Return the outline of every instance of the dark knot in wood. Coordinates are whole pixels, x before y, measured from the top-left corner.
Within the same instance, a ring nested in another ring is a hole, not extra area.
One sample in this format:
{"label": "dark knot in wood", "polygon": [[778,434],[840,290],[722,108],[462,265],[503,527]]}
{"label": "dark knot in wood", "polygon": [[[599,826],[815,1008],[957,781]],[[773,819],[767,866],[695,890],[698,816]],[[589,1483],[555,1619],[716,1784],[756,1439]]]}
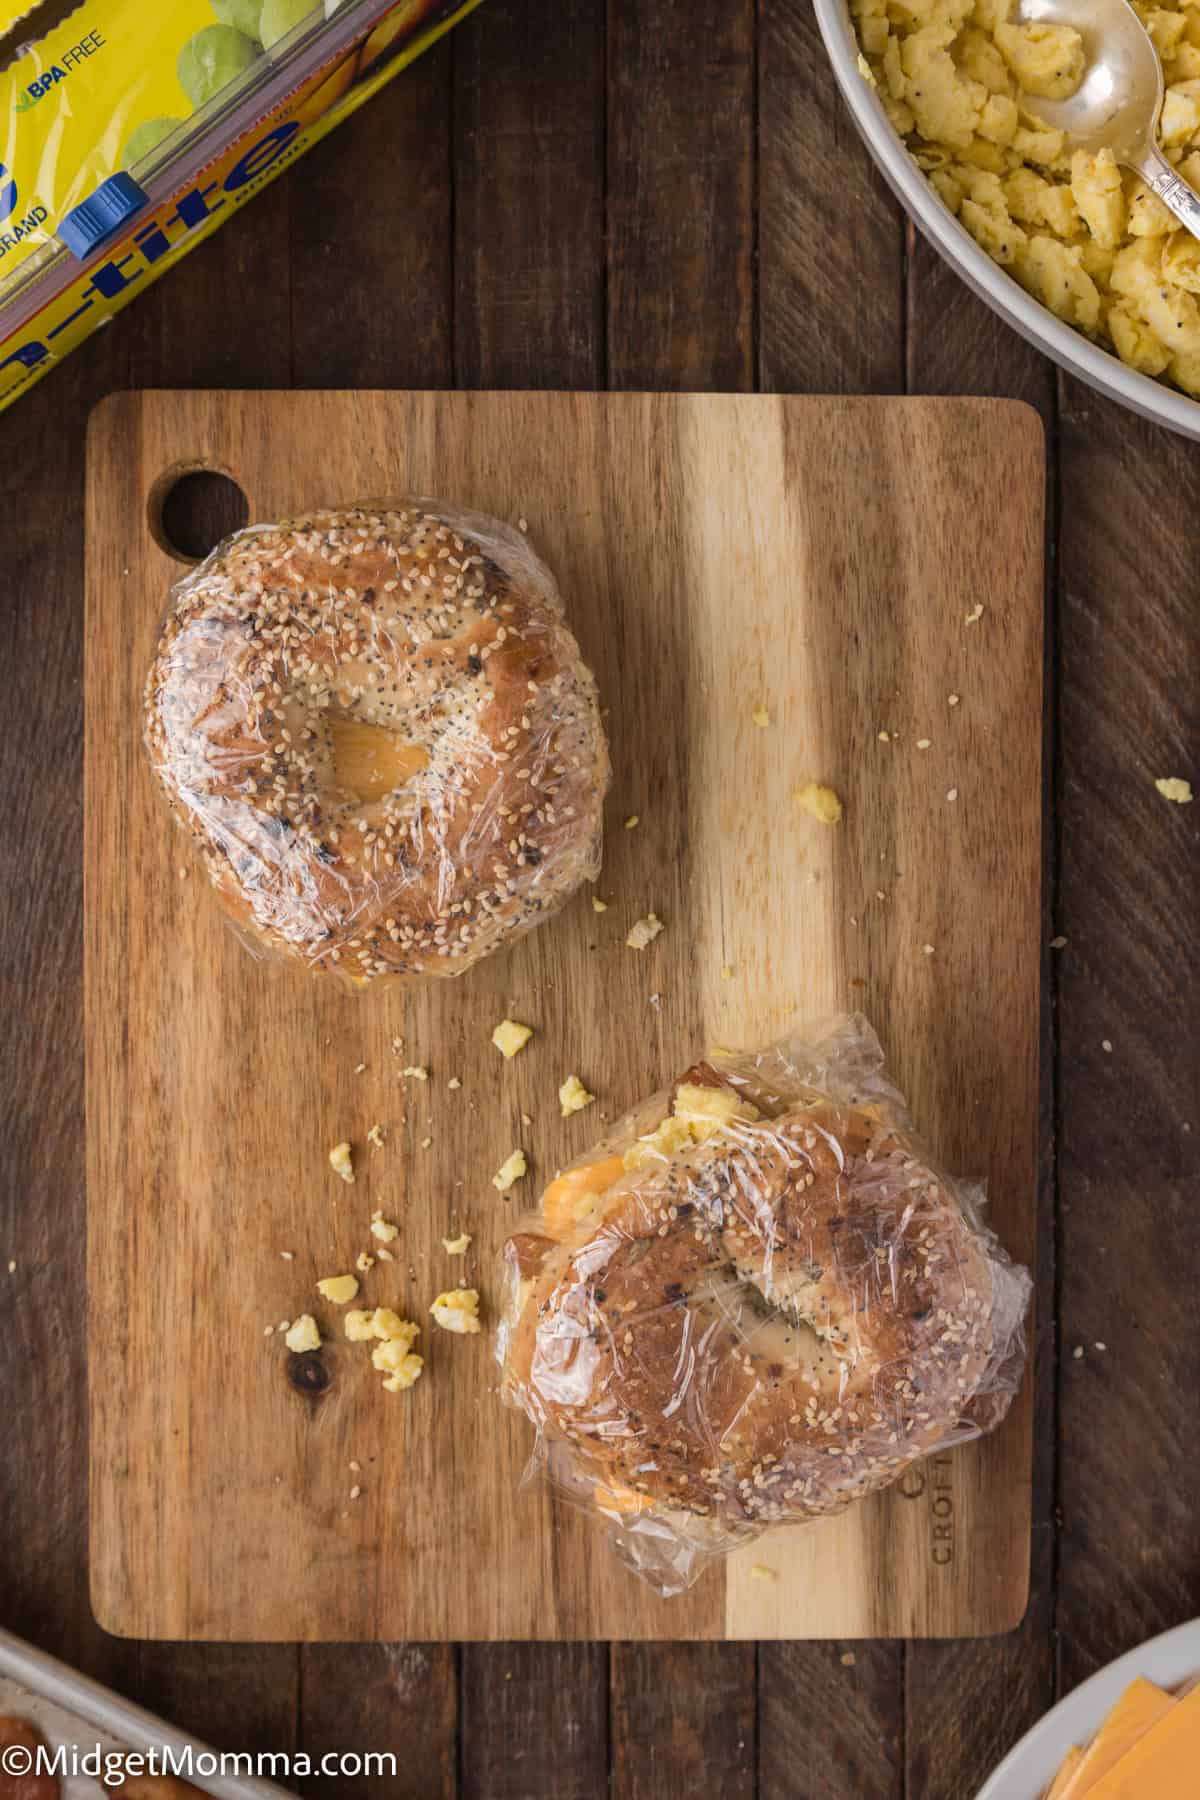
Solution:
{"label": "dark knot in wood", "polygon": [[324,1394],[332,1384],[332,1373],[323,1360],[319,1351],[312,1351],[288,1357],[287,1376],[294,1389],[307,1397],[316,1398]]}

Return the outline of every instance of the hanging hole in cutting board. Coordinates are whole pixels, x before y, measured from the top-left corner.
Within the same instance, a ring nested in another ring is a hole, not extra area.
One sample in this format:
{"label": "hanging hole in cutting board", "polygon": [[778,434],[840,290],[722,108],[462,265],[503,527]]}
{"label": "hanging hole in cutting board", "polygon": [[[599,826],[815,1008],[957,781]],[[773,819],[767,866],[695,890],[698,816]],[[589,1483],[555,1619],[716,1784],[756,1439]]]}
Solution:
{"label": "hanging hole in cutting board", "polygon": [[249,522],[249,503],[243,489],[228,472],[206,466],[189,465],[168,470],[154,485],[149,496],[148,521],[151,534],[162,549],[175,560],[193,564],[203,559],[220,542]]}

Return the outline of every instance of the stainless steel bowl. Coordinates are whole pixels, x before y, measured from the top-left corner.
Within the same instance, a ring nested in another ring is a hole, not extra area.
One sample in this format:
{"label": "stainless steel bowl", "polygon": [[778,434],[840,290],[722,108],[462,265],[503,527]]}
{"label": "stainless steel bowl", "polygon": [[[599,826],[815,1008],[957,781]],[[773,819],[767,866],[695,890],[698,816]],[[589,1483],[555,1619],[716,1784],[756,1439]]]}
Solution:
{"label": "stainless steel bowl", "polygon": [[952,265],[970,288],[1024,337],[1088,385],[1151,420],[1200,441],[1200,403],[1179,391],[1137,372],[1064,323],[1032,297],[1006,271],[992,261],[942,203],[890,123],[873,88],[863,77],[858,62],[859,50],[846,0],[814,0],[815,13],[838,86],[877,166],[922,233]]}

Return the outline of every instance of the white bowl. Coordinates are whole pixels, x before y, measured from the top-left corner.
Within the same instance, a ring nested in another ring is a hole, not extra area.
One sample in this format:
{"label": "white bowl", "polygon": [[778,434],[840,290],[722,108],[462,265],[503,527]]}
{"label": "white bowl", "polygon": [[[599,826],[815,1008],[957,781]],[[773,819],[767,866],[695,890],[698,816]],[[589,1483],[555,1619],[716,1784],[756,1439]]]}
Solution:
{"label": "white bowl", "polygon": [[992,261],[942,203],[887,118],[877,94],[860,72],[858,48],[847,0],[814,0],[816,16],[839,88],[877,166],[920,230],[951,264],[970,288],[1025,338],[1093,388],[1151,420],[1194,439],[1200,439],[1200,402],[1132,369],[1064,323],[1031,296],[1006,271]]}
{"label": "white bowl", "polygon": [[1040,1800],[1072,1745],[1086,1744],[1096,1733],[1127,1686],[1139,1675],[1161,1686],[1175,1689],[1200,1671],[1200,1617],[1178,1627],[1130,1651],[1081,1684],[1033,1727],[997,1768],[978,1795],[976,1800]]}

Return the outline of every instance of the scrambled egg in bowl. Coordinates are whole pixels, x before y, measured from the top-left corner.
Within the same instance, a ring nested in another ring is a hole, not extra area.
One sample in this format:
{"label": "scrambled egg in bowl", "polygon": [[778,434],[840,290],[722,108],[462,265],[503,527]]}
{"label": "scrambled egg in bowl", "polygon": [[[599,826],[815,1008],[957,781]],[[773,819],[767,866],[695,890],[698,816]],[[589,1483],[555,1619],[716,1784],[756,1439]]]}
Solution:
{"label": "scrambled egg in bowl", "polygon": [[[864,66],[892,123],[943,200],[986,252],[1063,320],[1108,347],[1139,373],[1170,379],[1189,394],[1200,396],[1200,245],[1140,178],[1120,169],[1107,150],[1094,155],[1066,150],[1063,135],[1037,118],[1036,99],[1067,99],[1085,71],[1082,40],[1069,26],[1019,21],[1016,0],[850,0]],[[1200,189],[1200,0],[1153,6],[1132,0],[1162,58],[1167,87],[1159,134],[1164,153],[1185,179]]]}

